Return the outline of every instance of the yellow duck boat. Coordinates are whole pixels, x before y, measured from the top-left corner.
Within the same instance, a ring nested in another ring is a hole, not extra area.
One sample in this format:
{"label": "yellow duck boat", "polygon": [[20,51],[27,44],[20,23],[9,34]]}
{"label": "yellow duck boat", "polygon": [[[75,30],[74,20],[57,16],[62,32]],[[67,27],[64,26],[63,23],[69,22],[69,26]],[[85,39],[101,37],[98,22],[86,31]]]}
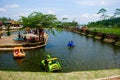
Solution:
{"label": "yellow duck boat", "polygon": [[13,54],[14,58],[21,58],[26,56],[24,50],[23,52],[23,47],[14,47]]}

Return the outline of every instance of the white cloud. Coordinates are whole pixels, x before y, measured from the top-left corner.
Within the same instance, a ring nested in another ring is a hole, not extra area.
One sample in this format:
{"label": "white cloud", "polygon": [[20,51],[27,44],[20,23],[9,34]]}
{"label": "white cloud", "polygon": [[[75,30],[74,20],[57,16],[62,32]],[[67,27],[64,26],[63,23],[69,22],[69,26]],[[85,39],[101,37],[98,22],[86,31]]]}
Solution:
{"label": "white cloud", "polygon": [[92,0],[94,1],[90,0],[86,0],[82,1],[77,1],[78,4],[83,5],[92,6],[96,6],[107,5],[107,3],[103,0]]}
{"label": "white cloud", "polygon": [[16,20],[17,20],[21,18],[21,16],[25,16],[26,17],[30,14],[28,12],[24,12],[22,13],[14,14],[10,15],[10,18],[12,18]]}
{"label": "white cloud", "polygon": [[19,8],[19,5],[17,4],[14,4],[10,5],[6,5],[5,8]]}
{"label": "white cloud", "polygon": [[25,16],[26,17],[30,14],[26,12],[24,13],[20,13],[16,15],[16,17]]}
{"label": "white cloud", "polygon": [[55,14],[55,11],[52,10],[48,10],[48,14]]}
{"label": "white cloud", "polygon": [[88,6],[106,6],[115,5],[120,3],[120,0],[77,0],[76,3],[81,5]]}
{"label": "white cloud", "polygon": [[81,17],[86,18],[90,17],[90,14],[86,13],[84,14],[82,14]]}
{"label": "white cloud", "polygon": [[57,18],[61,21],[64,21],[66,22],[69,21],[67,22],[71,21],[75,21],[80,22],[78,20],[78,16],[70,15],[62,15],[64,16],[60,16]]}
{"label": "white cloud", "polygon": [[85,24],[89,22],[90,22],[98,21],[100,19],[100,15],[95,14],[83,13],[85,14],[81,14],[78,19],[79,22],[81,23],[85,23]]}
{"label": "white cloud", "polygon": [[46,7],[42,8],[39,9],[39,10],[48,14],[54,14],[54,15],[63,11],[65,10],[61,8],[58,8],[48,7],[44,8]]}
{"label": "white cloud", "polygon": [[3,8],[0,8],[0,12],[6,12],[7,10]]}
{"label": "white cloud", "polygon": [[81,24],[87,24],[88,22],[92,22],[100,20],[100,15],[94,14],[85,13],[80,15],[74,15],[76,16],[72,15],[64,15],[58,18],[61,22],[63,19],[63,18],[67,18],[63,21],[74,21],[72,20],[76,21]]}
{"label": "white cloud", "polygon": [[107,3],[103,0],[102,2],[101,0],[101,4],[104,5]]}
{"label": "white cloud", "polygon": [[66,18],[67,19],[68,18],[69,20],[70,16],[68,15],[64,15],[60,17],[62,18]]}
{"label": "white cloud", "polygon": [[20,6],[16,4],[11,4],[13,5],[7,5],[1,8],[0,7],[0,12],[6,12],[8,9],[13,8],[18,8]]}
{"label": "white cloud", "polygon": [[23,9],[25,12],[29,12],[29,14],[33,12],[40,12],[48,14],[54,14],[55,16],[56,10],[57,9],[51,8],[34,8],[36,9],[32,8],[26,8],[28,9]]}

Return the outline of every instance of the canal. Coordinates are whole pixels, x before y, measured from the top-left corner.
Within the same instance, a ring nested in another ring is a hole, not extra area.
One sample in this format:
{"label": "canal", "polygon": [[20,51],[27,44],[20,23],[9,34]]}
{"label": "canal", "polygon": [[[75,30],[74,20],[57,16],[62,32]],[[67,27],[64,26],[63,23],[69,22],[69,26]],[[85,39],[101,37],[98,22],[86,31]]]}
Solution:
{"label": "canal", "polygon": [[[48,43],[46,47],[38,49],[31,50],[27,50],[25,51],[26,55],[26,57],[21,59],[14,59],[12,53],[12,51],[0,51],[0,70],[7,71],[26,71],[39,72],[43,72],[44,70],[40,67],[40,63],[42,59],[45,59],[46,55],[49,54],[53,57],[58,57],[62,67],[62,71],[60,72],[69,72],[78,71],[95,70],[113,69],[120,69],[120,47],[114,46],[110,44],[102,42],[98,40],[92,39],[94,38],[87,37],[83,35],[74,33],[67,31],[61,31],[59,32],[55,31],[55,35],[54,35],[48,31],[47,32],[49,35]],[[74,41],[75,47],[71,48],[67,47],[67,43],[71,40]]]}

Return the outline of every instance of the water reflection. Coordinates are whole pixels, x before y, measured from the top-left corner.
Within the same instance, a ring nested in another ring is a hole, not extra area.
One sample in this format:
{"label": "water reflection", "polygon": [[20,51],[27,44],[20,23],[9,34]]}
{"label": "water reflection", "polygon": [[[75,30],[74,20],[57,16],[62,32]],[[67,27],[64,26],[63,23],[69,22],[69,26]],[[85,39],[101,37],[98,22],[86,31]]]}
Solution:
{"label": "water reflection", "polygon": [[24,60],[25,59],[22,58],[18,59],[13,59],[17,62],[15,63],[18,63],[20,66]]}
{"label": "water reflection", "polygon": [[[62,72],[80,71],[85,70],[100,70],[107,69],[120,68],[120,47],[116,47],[110,44],[105,43],[98,40],[96,40],[92,38],[83,36],[83,35],[73,33],[65,31],[59,32],[55,31],[56,35],[57,36],[55,36],[48,32],[49,36],[49,38],[47,46],[44,48],[32,50],[29,50],[25,51],[27,57],[20,59],[17,60],[13,58],[12,52],[0,52],[0,61],[1,65],[0,66],[0,70],[7,70],[30,71],[35,71],[33,72],[40,71],[45,71],[40,67],[40,63],[42,59],[45,59],[47,54],[49,54],[54,57],[58,57],[60,62],[62,66]],[[67,47],[68,40],[69,42],[70,40],[74,41],[75,47],[74,47],[71,48]]]}

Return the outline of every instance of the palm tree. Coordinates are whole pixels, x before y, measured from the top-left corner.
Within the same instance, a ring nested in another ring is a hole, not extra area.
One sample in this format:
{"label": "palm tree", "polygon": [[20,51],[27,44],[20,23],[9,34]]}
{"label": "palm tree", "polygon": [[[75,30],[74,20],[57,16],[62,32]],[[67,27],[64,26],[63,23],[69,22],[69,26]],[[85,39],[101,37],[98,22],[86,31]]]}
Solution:
{"label": "palm tree", "polygon": [[107,10],[103,8],[101,8],[97,14],[101,14],[101,19],[106,19],[108,17],[105,13],[107,12]]}
{"label": "palm tree", "polygon": [[114,17],[119,17],[120,13],[120,9],[116,9],[114,15]]}

